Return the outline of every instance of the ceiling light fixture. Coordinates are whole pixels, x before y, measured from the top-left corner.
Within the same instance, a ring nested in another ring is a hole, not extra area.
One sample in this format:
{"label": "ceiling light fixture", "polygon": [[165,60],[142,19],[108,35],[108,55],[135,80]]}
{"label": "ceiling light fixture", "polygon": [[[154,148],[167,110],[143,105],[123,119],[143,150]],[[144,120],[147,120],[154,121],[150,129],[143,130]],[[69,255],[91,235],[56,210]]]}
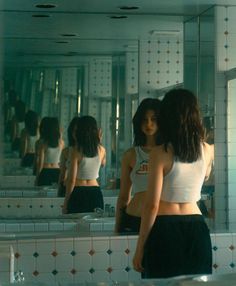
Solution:
{"label": "ceiling light fixture", "polygon": [[135,6],[122,6],[118,7],[119,9],[124,10],[136,10],[140,8],[141,7]]}
{"label": "ceiling light fixture", "polygon": [[36,4],[35,7],[38,8],[45,9],[49,9],[57,7],[57,5],[53,4],[48,4],[50,3],[46,4],[47,3],[43,4]]}
{"label": "ceiling light fixture", "polygon": [[167,35],[178,35],[180,32],[180,30],[154,30],[150,31],[150,34],[153,35],[158,35],[162,36]]}
{"label": "ceiling light fixture", "polygon": [[33,14],[32,17],[39,18],[45,18],[50,17],[50,15],[42,14]]}
{"label": "ceiling light fixture", "polygon": [[73,34],[65,33],[66,34],[61,34],[61,36],[66,37],[75,37],[76,35],[77,34]]}

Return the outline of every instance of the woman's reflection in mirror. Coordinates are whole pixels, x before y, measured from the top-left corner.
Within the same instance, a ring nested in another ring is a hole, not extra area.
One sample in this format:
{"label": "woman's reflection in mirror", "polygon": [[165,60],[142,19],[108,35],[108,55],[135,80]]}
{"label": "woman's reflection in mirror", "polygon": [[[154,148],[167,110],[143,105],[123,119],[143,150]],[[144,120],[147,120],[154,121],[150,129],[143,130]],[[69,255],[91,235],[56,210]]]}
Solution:
{"label": "woman's reflection in mirror", "polygon": [[138,233],[139,231],[141,220],[141,215],[145,193],[147,189],[147,179],[149,171],[148,162],[149,164],[149,154],[153,147],[161,143],[158,131],[160,108],[161,103],[158,99],[150,98],[146,98],[139,105],[133,119],[134,146],[127,150],[123,155],[121,166],[121,186],[116,208],[116,218],[115,231],[121,233]]}
{"label": "woman's reflection in mirror", "polygon": [[40,186],[44,185],[49,186],[58,182],[60,170],[59,167],[59,163],[61,152],[64,147],[64,142],[61,136],[61,132],[59,124],[58,118],[54,117],[50,117],[47,119],[47,123],[43,127],[43,134],[37,147],[37,157],[36,162],[37,162],[36,171],[36,185]]}
{"label": "woman's reflection in mirror", "polygon": [[65,196],[66,188],[66,180],[67,176],[68,168],[70,164],[69,159],[69,154],[76,143],[76,139],[75,135],[79,117],[77,116],[73,118],[69,124],[67,131],[68,142],[68,146],[65,147],[62,151],[60,158],[60,172],[58,184],[58,197],[63,197]]}
{"label": "woman's reflection in mirror", "polygon": [[175,89],[168,92],[162,100],[159,125],[164,145],[154,147],[150,155],[148,186],[143,206],[139,236],[133,262],[134,269],[142,273],[144,278],[164,278],[182,275],[207,274],[212,273],[212,253],[211,240],[208,227],[199,209],[197,203],[201,197],[201,189],[204,181],[210,174],[213,157],[212,150],[209,144],[205,142],[205,134],[197,100],[193,93],[185,89]]}
{"label": "woman's reflection in mirror", "polygon": [[15,103],[15,108],[14,115],[12,119],[11,130],[11,137],[12,147],[12,151],[17,153],[17,155],[21,155],[19,154],[20,150],[20,141],[21,133],[25,127],[25,122],[26,106],[24,102],[22,100],[18,99]]}
{"label": "woman's reflection in mirror", "polygon": [[39,125],[39,120],[38,115],[35,111],[29,110],[28,110],[25,116],[25,127],[21,133],[20,142],[20,148],[21,166],[24,167],[30,167],[33,171],[33,166],[35,159],[35,146],[36,142],[39,138],[39,133],[38,129]]}
{"label": "woman's reflection in mirror", "polygon": [[100,167],[105,165],[106,159],[106,153],[105,149],[101,144],[101,132],[97,126],[96,120],[91,116],[81,116],[77,122],[77,125],[75,129],[76,145],[73,147],[69,158],[70,164],[68,172],[68,177],[66,183],[66,193],[63,208],[63,213],[74,213],[93,212],[95,208],[99,208],[103,209],[104,207],[103,195],[100,188],[98,180]]}

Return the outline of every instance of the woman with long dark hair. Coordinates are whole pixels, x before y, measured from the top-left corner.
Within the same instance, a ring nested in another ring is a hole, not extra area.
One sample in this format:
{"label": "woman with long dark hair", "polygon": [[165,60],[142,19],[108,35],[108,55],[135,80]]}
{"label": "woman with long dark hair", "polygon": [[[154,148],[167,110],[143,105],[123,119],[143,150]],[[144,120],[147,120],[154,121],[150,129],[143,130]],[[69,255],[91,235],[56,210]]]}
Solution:
{"label": "woman with long dark hair", "polygon": [[184,89],[175,89],[168,92],[162,101],[159,126],[163,141],[163,145],[157,146],[151,151],[149,164],[150,170],[148,181],[148,188],[145,199],[141,219],[141,226],[133,263],[134,269],[142,273],[143,278],[163,278],[180,275],[203,274],[210,274],[212,270],[212,254],[210,234],[207,226],[197,204],[201,196],[201,190],[204,180],[209,177],[213,158],[212,149],[204,140],[204,130],[197,100],[193,93]]}
{"label": "woman with long dark hair", "polygon": [[147,180],[149,169],[148,164],[149,158],[149,154],[153,147],[160,143],[158,132],[158,125],[161,102],[157,99],[151,98],[145,98],[140,104],[133,118],[134,146],[125,152],[122,159],[121,170],[121,186],[116,208],[116,220],[115,231],[121,233],[138,233],[140,228],[142,207],[143,207],[143,202],[147,188]]}
{"label": "woman with long dark hair", "polygon": [[91,116],[81,116],[77,122],[75,134],[76,144],[70,153],[69,159],[70,163],[67,181],[66,184],[66,192],[63,209],[63,213],[74,213],[93,212],[95,208],[99,208],[103,209],[104,206],[103,197],[98,180],[100,167],[105,165],[106,155],[105,148],[101,145],[99,131],[96,120]]}
{"label": "woman with long dark hair", "polygon": [[73,118],[69,124],[67,131],[68,142],[68,146],[65,147],[62,151],[60,159],[60,172],[58,186],[58,197],[63,197],[65,196],[66,188],[66,182],[69,165],[70,164],[69,160],[69,156],[72,149],[75,146],[76,142],[75,137],[75,133],[77,126],[77,122],[79,119],[79,117],[77,116]]}
{"label": "woman with long dark hair", "polygon": [[33,167],[34,162],[35,158],[35,144],[39,137],[38,126],[39,128],[39,121],[38,114],[32,110],[28,110],[25,117],[25,127],[22,132],[21,134],[20,143],[20,157],[22,158],[21,165],[21,166],[26,167]]}
{"label": "woman with long dark hair", "polygon": [[58,119],[55,117],[50,117],[47,119],[47,123],[43,127],[42,134],[42,138],[38,144],[37,149],[38,149],[37,154],[38,157],[36,161],[37,162],[36,171],[36,185],[40,186],[43,185],[51,185],[54,183],[58,183],[59,175],[60,171],[59,164],[61,152],[64,147],[64,142],[61,137],[61,133]]}

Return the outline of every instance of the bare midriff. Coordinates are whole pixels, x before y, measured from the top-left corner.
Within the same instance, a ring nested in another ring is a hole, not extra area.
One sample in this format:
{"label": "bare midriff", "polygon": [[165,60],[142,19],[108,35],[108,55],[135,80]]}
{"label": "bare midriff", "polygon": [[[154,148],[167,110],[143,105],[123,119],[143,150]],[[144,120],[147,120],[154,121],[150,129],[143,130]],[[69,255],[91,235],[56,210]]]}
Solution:
{"label": "bare midriff", "polygon": [[59,164],[51,163],[44,163],[43,168],[59,168]]}
{"label": "bare midriff", "polygon": [[77,179],[75,183],[75,186],[99,186],[99,185],[96,179],[87,180],[83,179]]}
{"label": "bare midriff", "polygon": [[[170,202],[160,201],[158,214],[156,215],[186,215],[197,214],[201,214],[201,213],[197,205],[197,203],[174,203]],[[131,200],[126,209],[127,214],[134,216],[141,217],[142,211],[143,206],[145,198],[145,192],[139,192],[141,193],[136,193],[132,199]]]}
{"label": "bare midriff", "polygon": [[140,192],[135,194],[129,203],[126,209],[127,214],[134,216],[141,217],[142,209],[144,202],[145,196],[145,192]]}

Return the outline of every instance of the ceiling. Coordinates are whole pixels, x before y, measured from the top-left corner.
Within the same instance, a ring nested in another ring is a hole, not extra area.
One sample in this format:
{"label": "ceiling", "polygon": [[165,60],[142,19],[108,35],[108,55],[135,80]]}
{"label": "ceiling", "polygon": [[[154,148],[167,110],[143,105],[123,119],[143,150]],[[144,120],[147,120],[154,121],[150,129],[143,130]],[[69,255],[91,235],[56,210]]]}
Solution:
{"label": "ceiling", "polygon": [[[3,57],[6,63],[13,63],[19,61],[31,63],[42,62],[47,58],[53,59],[55,61],[63,59],[65,61],[73,61],[75,57],[79,55],[98,54],[118,54],[123,52],[128,49],[136,50],[138,45],[138,40],[142,37],[148,37],[153,30],[169,31],[181,29],[183,22],[207,10],[216,5],[236,4],[234,0],[229,1],[223,0],[124,0],[41,0],[2,0],[0,4],[0,18],[2,30],[0,32],[2,36],[4,48]],[[35,6],[38,4],[55,4],[55,7],[49,8],[39,8]],[[137,9],[123,10],[123,6],[134,7],[138,7]],[[115,19],[110,17],[118,17],[123,17],[120,19]]]}

